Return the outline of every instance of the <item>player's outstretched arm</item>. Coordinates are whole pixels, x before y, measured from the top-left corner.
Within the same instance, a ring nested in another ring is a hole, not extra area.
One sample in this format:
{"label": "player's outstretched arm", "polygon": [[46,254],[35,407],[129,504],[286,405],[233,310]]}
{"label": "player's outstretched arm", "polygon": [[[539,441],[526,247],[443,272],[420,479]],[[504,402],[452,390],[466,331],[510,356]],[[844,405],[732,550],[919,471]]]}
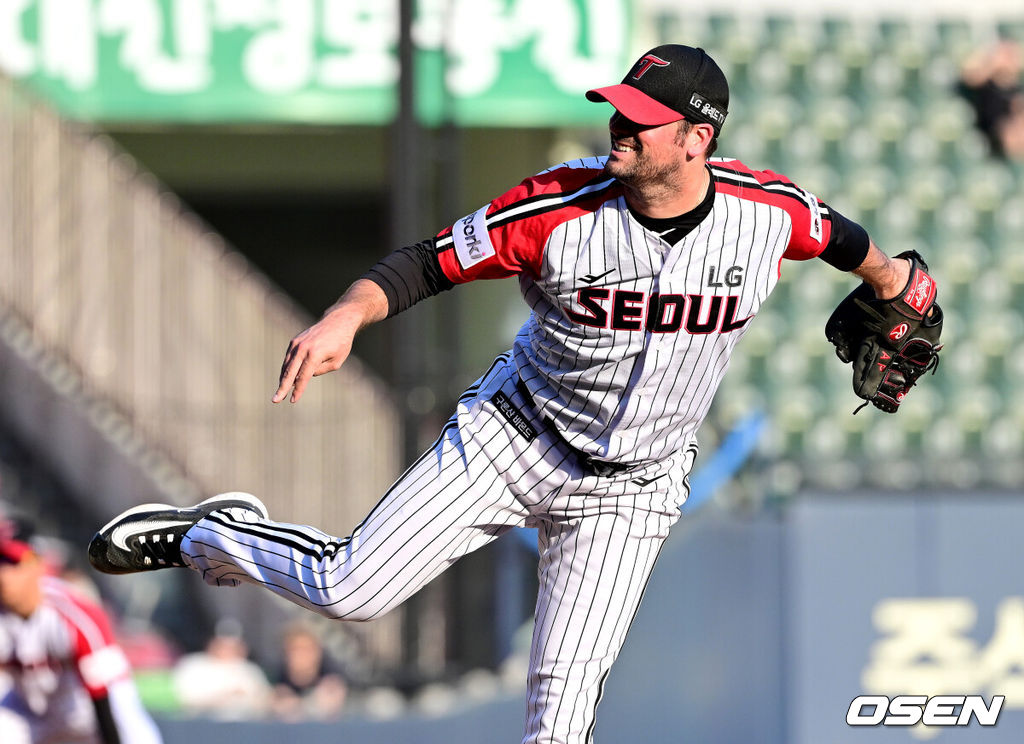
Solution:
{"label": "player's outstretched arm", "polygon": [[341,298],[327,310],[318,322],[292,339],[286,352],[280,373],[279,386],[271,401],[279,404],[291,391],[290,400],[293,404],[299,400],[311,378],[339,369],[350,353],[354,337],[359,330],[386,317],[388,313],[388,300],[383,290],[373,281],[361,279],[353,283]]}
{"label": "player's outstretched arm", "polygon": [[872,241],[869,245],[868,252],[862,263],[851,272],[859,277],[874,289],[878,299],[890,299],[898,295],[905,287],[909,279],[911,264],[909,260],[901,258],[891,258],[879,249]]}

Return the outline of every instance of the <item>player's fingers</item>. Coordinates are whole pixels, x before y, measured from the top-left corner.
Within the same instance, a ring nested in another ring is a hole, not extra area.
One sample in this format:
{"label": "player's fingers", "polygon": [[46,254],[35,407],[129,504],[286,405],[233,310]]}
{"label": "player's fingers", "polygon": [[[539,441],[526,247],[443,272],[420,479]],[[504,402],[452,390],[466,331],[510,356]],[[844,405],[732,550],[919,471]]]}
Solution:
{"label": "player's fingers", "polygon": [[294,380],[300,368],[302,362],[302,358],[299,353],[297,346],[293,341],[289,346],[282,364],[279,380],[279,386],[272,398],[272,402],[277,403],[283,400],[286,396],[288,391],[292,386]]}
{"label": "player's fingers", "polygon": [[285,377],[289,367],[297,354],[297,346],[294,341],[290,342],[283,359],[279,375],[279,378],[283,380]]}
{"label": "player's fingers", "polygon": [[283,378],[271,399],[271,402],[276,404],[284,400],[290,387],[290,381]]}
{"label": "player's fingers", "polygon": [[299,368],[294,380],[290,402],[295,403],[299,400],[310,380],[314,374],[314,365],[309,354],[303,360]]}

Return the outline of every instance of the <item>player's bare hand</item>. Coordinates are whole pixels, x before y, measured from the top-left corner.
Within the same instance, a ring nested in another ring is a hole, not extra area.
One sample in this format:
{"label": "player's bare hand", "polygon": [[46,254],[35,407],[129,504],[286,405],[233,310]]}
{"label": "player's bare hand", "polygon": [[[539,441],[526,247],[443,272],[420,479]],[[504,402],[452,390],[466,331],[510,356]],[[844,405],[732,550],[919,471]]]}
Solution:
{"label": "player's bare hand", "polygon": [[272,399],[274,403],[282,402],[291,393],[290,400],[293,404],[299,400],[312,377],[322,375],[340,368],[350,353],[356,327],[342,318],[327,315],[321,321],[299,334],[289,343],[280,372],[279,386]]}
{"label": "player's bare hand", "polygon": [[325,313],[321,320],[292,339],[287,349],[281,369],[278,388],[272,398],[272,403],[279,403],[289,396],[293,404],[300,399],[311,378],[339,369],[350,354],[354,337],[359,330],[369,324],[382,319],[387,315],[388,305],[387,299],[380,287],[371,281],[361,279],[354,283],[340,300]]}

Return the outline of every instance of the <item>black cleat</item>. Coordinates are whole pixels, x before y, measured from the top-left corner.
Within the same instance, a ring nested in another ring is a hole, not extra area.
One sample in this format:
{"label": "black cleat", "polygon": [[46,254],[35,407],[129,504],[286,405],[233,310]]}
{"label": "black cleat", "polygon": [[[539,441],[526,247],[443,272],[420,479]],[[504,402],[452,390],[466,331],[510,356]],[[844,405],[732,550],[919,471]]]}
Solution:
{"label": "black cleat", "polygon": [[243,508],[254,512],[261,518],[268,518],[267,509],[259,499],[247,493],[231,492],[214,496],[193,507],[179,508],[166,504],[147,504],[138,506],[121,513],[96,533],[89,545],[88,554],[91,565],[99,571],[110,574],[122,574],[185,566],[180,549],[181,539],[193,525],[213,512],[230,508]]}

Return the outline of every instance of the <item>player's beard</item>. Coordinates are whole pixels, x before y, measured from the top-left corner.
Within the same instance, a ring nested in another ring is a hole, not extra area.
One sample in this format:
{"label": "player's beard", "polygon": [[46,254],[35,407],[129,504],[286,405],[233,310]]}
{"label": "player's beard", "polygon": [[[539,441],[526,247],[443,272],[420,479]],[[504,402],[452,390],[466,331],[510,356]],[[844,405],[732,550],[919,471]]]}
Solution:
{"label": "player's beard", "polygon": [[606,161],[604,169],[605,174],[614,177],[625,185],[635,189],[643,189],[655,186],[673,188],[678,187],[679,164],[674,162],[654,162],[645,149],[637,139],[626,137],[613,138],[613,147],[616,140],[632,148],[632,157],[620,160],[612,156]]}
{"label": "player's beard", "polygon": [[633,152],[633,157],[626,161],[608,159],[604,168],[605,174],[615,178],[625,185],[638,189],[655,185],[671,185],[675,182],[678,169],[677,164],[661,163],[654,163],[641,148],[637,147]]}

